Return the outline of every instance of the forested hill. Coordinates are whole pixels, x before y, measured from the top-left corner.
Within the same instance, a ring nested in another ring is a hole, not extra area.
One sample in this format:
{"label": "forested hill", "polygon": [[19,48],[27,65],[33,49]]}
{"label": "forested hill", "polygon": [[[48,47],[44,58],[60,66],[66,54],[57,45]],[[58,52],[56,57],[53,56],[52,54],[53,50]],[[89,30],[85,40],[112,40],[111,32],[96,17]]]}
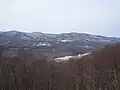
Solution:
{"label": "forested hill", "polygon": [[1,47],[0,52],[0,89],[3,90],[120,90],[120,45],[118,44],[117,44],[114,46],[107,47],[102,50],[98,52],[94,52],[88,55],[81,58],[72,58],[67,61],[69,62],[57,62],[54,60],[46,60],[46,59],[42,57],[37,60],[31,56],[33,55],[25,56],[24,57],[18,56],[9,58],[1,55],[4,50],[5,49]]}

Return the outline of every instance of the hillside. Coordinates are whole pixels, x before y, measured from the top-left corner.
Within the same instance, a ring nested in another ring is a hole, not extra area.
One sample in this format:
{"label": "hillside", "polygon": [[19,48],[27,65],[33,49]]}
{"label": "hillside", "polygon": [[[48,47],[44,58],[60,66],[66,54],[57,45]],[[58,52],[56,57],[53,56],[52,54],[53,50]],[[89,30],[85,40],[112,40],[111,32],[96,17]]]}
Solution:
{"label": "hillside", "polygon": [[38,32],[29,33],[14,31],[10,31],[6,32],[1,32],[0,35],[0,45],[4,45],[7,49],[8,47],[8,51],[15,50],[13,51],[17,52],[19,48],[25,48],[23,49],[30,48],[34,51],[39,54],[40,53],[44,53],[45,57],[46,56],[54,57],[59,56],[74,55],[87,53],[92,51],[100,49],[107,45],[110,45],[120,41],[120,38],[111,37],[107,37],[98,35],[95,35],[83,33],[74,33],[76,32],[70,33],[53,34],[49,34]]}
{"label": "hillside", "polygon": [[[116,44],[115,46],[109,46],[105,48],[100,51],[94,52],[88,54],[70,58],[68,59],[67,57],[67,63],[62,60],[64,58],[59,58],[59,62],[55,60],[46,60],[46,58],[42,57],[40,57],[37,61],[32,55],[34,54],[30,53],[23,53],[24,55],[22,58],[19,54],[19,56],[13,57],[9,57],[2,56],[2,51],[3,53],[4,49],[2,46],[0,49],[0,67],[1,71],[0,76],[0,89],[7,90],[120,90],[120,72],[119,74],[120,68],[120,45]],[[66,59],[65,57],[64,60]]]}

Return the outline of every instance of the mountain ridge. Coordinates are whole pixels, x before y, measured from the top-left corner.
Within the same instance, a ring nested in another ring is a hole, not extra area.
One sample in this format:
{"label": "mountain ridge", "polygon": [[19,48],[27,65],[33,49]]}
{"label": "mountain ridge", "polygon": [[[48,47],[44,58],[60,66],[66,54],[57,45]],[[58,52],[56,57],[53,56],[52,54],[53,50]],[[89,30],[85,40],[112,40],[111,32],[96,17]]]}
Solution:
{"label": "mountain ridge", "polygon": [[6,32],[19,32],[28,34],[37,33],[49,35],[49,34],[52,35],[67,34],[75,33],[80,34],[86,34],[99,36],[108,37],[108,38],[112,37],[116,38],[120,38],[120,37],[116,36],[108,36],[106,35],[96,34],[85,32],[80,32],[82,33],[78,32],[70,32],[58,33],[48,33],[44,32],[46,33],[36,31],[38,32],[35,31],[33,32],[22,31],[18,30],[20,31],[16,30],[9,30],[7,31],[0,31],[0,34]]}
{"label": "mountain ridge", "polygon": [[14,29],[14,31],[10,31],[2,32],[0,34],[0,45],[12,46],[25,47],[52,47],[56,48],[60,51],[63,50],[63,51],[67,49],[68,50],[72,48],[73,51],[80,50],[78,49],[85,51],[86,51],[102,48],[107,45],[113,44],[120,41],[120,38],[113,37],[109,37],[97,35],[95,35],[84,33],[79,33],[73,32],[67,33],[55,34],[51,34],[47,33],[46,35],[46,33],[36,32],[31,33],[15,31]]}

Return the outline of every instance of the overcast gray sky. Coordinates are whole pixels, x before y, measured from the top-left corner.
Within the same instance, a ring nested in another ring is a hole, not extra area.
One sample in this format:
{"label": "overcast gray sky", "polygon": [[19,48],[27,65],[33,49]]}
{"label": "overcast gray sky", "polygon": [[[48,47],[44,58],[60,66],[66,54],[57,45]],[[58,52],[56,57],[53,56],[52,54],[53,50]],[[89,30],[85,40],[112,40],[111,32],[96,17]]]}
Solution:
{"label": "overcast gray sky", "polygon": [[120,36],[120,0],[0,0],[0,26],[1,30],[3,28],[8,30],[12,30],[12,29],[21,31],[36,32],[58,33],[67,32],[85,32],[89,33],[105,35],[110,36]]}

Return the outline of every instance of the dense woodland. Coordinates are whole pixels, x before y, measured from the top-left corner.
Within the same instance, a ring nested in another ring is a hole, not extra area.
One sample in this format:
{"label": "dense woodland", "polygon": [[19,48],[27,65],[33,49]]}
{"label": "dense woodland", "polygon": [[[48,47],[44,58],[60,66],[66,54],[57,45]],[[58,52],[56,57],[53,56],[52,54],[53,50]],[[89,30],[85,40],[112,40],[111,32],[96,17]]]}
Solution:
{"label": "dense woodland", "polygon": [[0,48],[0,90],[120,90],[120,45],[118,44],[113,45],[115,46],[109,46],[98,52],[94,52],[90,55],[84,57],[80,59],[79,58],[73,59],[71,59],[67,62],[60,62],[58,63],[53,60],[47,60],[43,57],[42,56],[39,60],[35,60],[30,53],[30,52],[27,53],[22,56],[14,57],[9,58],[2,55],[5,49],[2,45]]}

